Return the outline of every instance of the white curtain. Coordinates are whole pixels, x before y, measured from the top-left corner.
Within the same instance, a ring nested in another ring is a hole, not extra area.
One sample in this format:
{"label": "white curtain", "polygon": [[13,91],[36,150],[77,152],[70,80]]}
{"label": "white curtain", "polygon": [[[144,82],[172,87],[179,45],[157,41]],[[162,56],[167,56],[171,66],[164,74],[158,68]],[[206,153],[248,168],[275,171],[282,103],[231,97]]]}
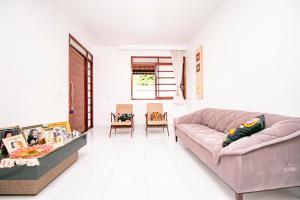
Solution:
{"label": "white curtain", "polygon": [[181,81],[182,81],[183,63],[183,57],[185,52],[183,51],[171,51],[171,53],[172,63],[174,68],[174,72],[176,84],[176,89],[175,93],[173,97],[173,103],[176,104],[181,104],[185,103],[185,102],[182,91],[180,87]]}

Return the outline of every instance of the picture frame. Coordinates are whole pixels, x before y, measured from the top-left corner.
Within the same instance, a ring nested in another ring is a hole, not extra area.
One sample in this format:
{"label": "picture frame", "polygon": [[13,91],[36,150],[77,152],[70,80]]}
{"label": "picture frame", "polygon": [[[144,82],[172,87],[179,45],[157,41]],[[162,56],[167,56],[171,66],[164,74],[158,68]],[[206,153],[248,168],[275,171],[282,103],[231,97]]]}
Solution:
{"label": "picture frame", "polygon": [[6,132],[12,132],[12,136],[17,135],[22,133],[22,132],[19,126],[12,126],[10,127],[0,128],[0,140],[1,140],[3,139]]}
{"label": "picture frame", "polygon": [[203,48],[201,44],[196,50],[195,55],[196,77],[196,96],[199,100],[203,99]]}
{"label": "picture frame", "polygon": [[46,132],[47,137],[50,144],[51,144],[55,147],[63,146],[64,144],[64,137],[65,139],[66,135],[70,135],[67,132],[65,127],[61,127],[57,126],[58,127],[51,127],[51,130],[48,126],[47,128],[48,128]]}
{"label": "picture frame", "polygon": [[42,124],[37,124],[39,125],[36,125],[24,127],[21,128],[24,138],[28,145],[30,146],[38,144],[45,144],[49,141],[47,141],[47,137],[45,133],[45,131]]}
{"label": "picture frame", "polygon": [[5,149],[5,146],[2,140],[5,138],[11,137],[17,135],[22,134],[21,130],[19,126],[11,126],[13,127],[0,128],[0,154],[5,154],[6,156],[7,152],[7,149]]}
{"label": "picture frame", "polygon": [[200,72],[201,68],[200,64],[198,63],[196,66],[196,71],[197,73]]}
{"label": "picture frame", "polygon": [[7,151],[9,154],[15,150],[19,149],[20,148],[28,147],[28,146],[22,134],[18,134],[18,135],[13,136],[2,139],[3,142],[5,147],[6,147]]}
{"label": "picture frame", "polygon": [[69,133],[71,133],[72,132],[69,121],[62,121],[64,122],[60,122],[50,123],[45,126],[49,129],[51,129],[55,127],[65,127],[65,130]]}

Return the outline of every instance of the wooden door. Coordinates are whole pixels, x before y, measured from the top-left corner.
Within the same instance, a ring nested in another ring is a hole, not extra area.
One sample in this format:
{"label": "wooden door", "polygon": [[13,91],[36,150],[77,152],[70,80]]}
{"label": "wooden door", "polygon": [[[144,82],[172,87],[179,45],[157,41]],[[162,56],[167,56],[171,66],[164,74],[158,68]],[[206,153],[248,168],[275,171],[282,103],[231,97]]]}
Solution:
{"label": "wooden door", "polygon": [[69,117],[71,128],[72,130],[76,130],[82,133],[87,131],[87,109],[86,111],[87,104],[86,89],[87,91],[86,76],[86,64],[87,62],[85,56],[84,56],[71,46],[70,45],[69,52],[69,74],[70,96],[70,112]]}

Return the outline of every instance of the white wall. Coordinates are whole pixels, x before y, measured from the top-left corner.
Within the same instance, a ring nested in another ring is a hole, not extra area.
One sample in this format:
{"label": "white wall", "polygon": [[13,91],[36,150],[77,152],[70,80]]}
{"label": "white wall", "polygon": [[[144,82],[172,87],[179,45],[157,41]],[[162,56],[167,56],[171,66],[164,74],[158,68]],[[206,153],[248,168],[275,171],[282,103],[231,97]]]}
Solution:
{"label": "white wall", "polygon": [[[210,107],[227,108],[257,111],[269,112],[294,116],[300,116],[300,49],[300,1],[296,0],[225,0],[215,11],[202,28],[199,33],[192,41],[189,47],[188,60],[188,87],[189,110],[199,109],[205,107]],[[195,95],[195,74],[194,53],[199,44],[203,44],[204,56],[204,100],[197,101]]]}
{"label": "white wall", "polygon": [[[170,51],[157,51],[153,50],[149,51],[137,50],[121,50],[116,47],[112,47],[98,46],[94,52],[94,90],[94,121],[95,125],[110,125],[110,113],[115,111],[116,104],[121,103],[134,103],[135,123],[139,125],[145,124],[146,103],[156,101],[146,100],[131,100],[131,56],[170,56]],[[186,112],[187,105],[174,105],[171,100],[158,100],[164,104],[165,111],[168,111],[169,119],[171,124],[174,117]]]}
{"label": "white wall", "polygon": [[[165,103],[165,109],[169,112],[170,118],[204,107],[217,107],[270,112],[282,114],[300,116],[300,83],[299,79],[300,69],[300,36],[300,0],[225,0],[216,10],[189,45],[188,59],[187,86],[188,105],[178,106],[169,101],[159,101]],[[134,103],[137,124],[144,124],[144,117],[146,103],[151,101],[131,101],[130,92],[130,55],[170,55],[168,51],[132,51],[120,50],[116,47],[98,47],[94,49],[86,32],[72,20],[61,14],[51,1],[27,0],[28,1],[4,0],[0,4],[0,22],[1,26],[0,37],[0,56],[1,60],[0,69],[1,79],[0,90],[1,94],[0,103],[0,127],[15,125],[28,125],[68,119],[68,32],[72,33],[76,37],[94,54],[95,64],[95,100],[95,125],[108,125],[110,112],[115,111],[115,103]],[[198,101],[195,96],[195,79],[194,52],[199,44],[204,44],[204,100]]]}
{"label": "white wall", "polygon": [[89,47],[88,42],[88,38],[85,32],[81,31],[80,27],[73,23],[59,12],[50,1],[29,0],[25,1],[5,0],[0,2],[0,22],[1,26],[0,37],[0,56],[1,60],[0,69],[1,80],[0,89],[1,96],[0,101],[0,127],[16,125],[29,125],[67,120],[68,118],[68,33],[71,33]]}

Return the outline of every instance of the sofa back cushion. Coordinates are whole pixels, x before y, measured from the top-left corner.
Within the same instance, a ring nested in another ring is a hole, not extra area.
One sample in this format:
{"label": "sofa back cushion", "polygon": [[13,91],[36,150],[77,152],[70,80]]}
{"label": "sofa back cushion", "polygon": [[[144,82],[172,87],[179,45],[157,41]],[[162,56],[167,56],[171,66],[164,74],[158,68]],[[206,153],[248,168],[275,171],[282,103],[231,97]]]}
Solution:
{"label": "sofa back cushion", "polygon": [[253,113],[249,112],[233,110],[220,109],[210,108],[206,108],[201,111],[201,116],[200,123],[211,128],[218,130],[220,132],[224,132],[228,130],[226,129],[231,129],[252,118],[256,116]]}
{"label": "sofa back cushion", "polygon": [[293,119],[298,119],[296,118],[286,116],[273,114],[267,113],[263,114],[265,115],[265,124],[266,128],[269,128],[278,123],[282,121]]}
{"label": "sofa back cushion", "polygon": [[231,129],[237,127],[243,123],[257,116],[264,114],[265,116],[265,127],[268,128],[279,122],[284,120],[293,119],[292,117],[270,114],[267,113],[251,112],[235,110],[220,109],[212,108],[207,108],[202,110],[197,114],[201,116],[198,116],[200,124],[204,125],[223,133],[227,132]]}

